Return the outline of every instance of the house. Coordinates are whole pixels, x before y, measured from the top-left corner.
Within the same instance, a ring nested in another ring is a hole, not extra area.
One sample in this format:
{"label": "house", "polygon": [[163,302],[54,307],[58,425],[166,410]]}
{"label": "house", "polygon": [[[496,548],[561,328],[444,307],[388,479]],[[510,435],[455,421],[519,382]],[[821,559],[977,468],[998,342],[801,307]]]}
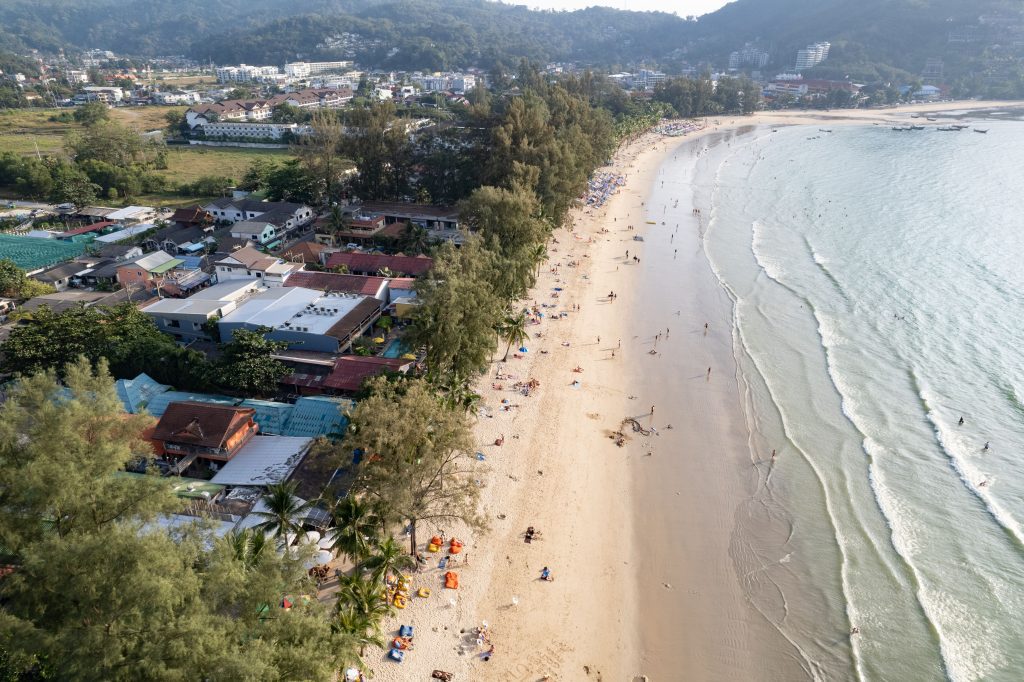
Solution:
{"label": "house", "polygon": [[373,244],[377,239],[386,238],[398,238],[405,232],[405,224],[397,224],[389,226],[382,215],[372,215],[357,213],[351,217],[345,226],[340,229],[332,228],[329,223],[329,218],[319,218],[315,225],[315,240],[325,246],[340,246],[346,244]]}
{"label": "house", "polygon": [[221,318],[233,311],[243,301],[261,290],[260,282],[254,281],[235,280],[217,284],[204,289],[185,299],[164,298],[142,308],[142,312],[152,318],[158,329],[178,340],[209,339],[206,326],[209,321]]}
{"label": "house", "polygon": [[117,282],[126,288],[132,286],[150,289],[158,287],[167,278],[168,273],[184,264],[183,260],[174,257],[161,250],[142,257],[132,262],[122,264],[117,267]]}
{"label": "house", "polygon": [[298,287],[278,287],[265,290],[252,296],[218,322],[222,342],[228,343],[232,340],[234,332],[240,329],[255,330],[266,327],[272,330],[265,335],[268,339],[287,342],[290,347],[311,351],[331,353],[343,352],[351,347],[353,340],[364,333],[380,318],[382,302],[371,297],[334,294]]}
{"label": "house", "polygon": [[193,460],[198,458],[215,462],[225,462],[233,458],[257,433],[258,427],[253,418],[256,411],[250,408],[222,405],[200,402],[185,401],[171,403],[156,425],[151,437],[168,460],[175,462],[175,473],[181,474]]}
{"label": "house", "polygon": [[142,241],[142,245],[148,250],[162,250],[172,254],[202,254],[208,247],[216,241],[213,226],[198,224],[186,225],[174,224],[159,230],[148,236]]}
{"label": "house", "polygon": [[108,214],[105,219],[109,221],[130,225],[152,220],[157,216],[156,211],[153,207],[137,206],[132,205],[121,209],[118,209]]}
{"label": "house", "polygon": [[183,227],[211,225],[214,221],[214,216],[198,205],[195,205],[176,209],[170,218],[169,222]]}
{"label": "house", "polygon": [[139,305],[145,305],[153,296],[147,292],[139,291],[118,290],[113,292],[106,291],[94,291],[79,289],[67,289],[67,290],[35,297],[21,304],[20,309],[27,311],[32,311],[45,306],[57,313],[71,308],[92,307],[97,306],[110,307],[129,302]]}
{"label": "house", "polygon": [[144,252],[140,247],[131,245],[117,244],[106,244],[94,249],[98,256],[104,259],[110,259],[116,261],[121,261],[130,260],[142,256]]}
{"label": "house", "polygon": [[230,233],[232,237],[239,239],[246,239],[262,246],[267,246],[277,241],[281,235],[273,224],[257,220],[245,220],[234,223],[231,227]]}
{"label": "house", "polygon": [[327,247],[320,243],[313,241],[303,241],[292,246],[280,254],[281,258],[293,262],[309,264],[321,264],[321,255]]}
{"label": "house", "polygon": [[56,291],[62,291],[72,284],[72,280],[81,272],[89,270],[89,266],[80,262],[74,261],[61,264],[49,268],[32,276],[32,278],[40,282],[53,286]]}
{"label": "house", "polygon": [[417,277],[421,276],[431,269],[434,260],[426,256],[413,256],[370,254],[355,252],[338,252],[330,255],[326,264],[327,268],[332,269],[344,266],[349,274],[368,275],[378,275],[383,272],[387,272],[391,275]]}
{"label": "house", "polygon": [[203,208],[211,214],[215,220],[227,223],[236,223],[242,221],[250,221],[258,218],[261,222],[273,224],[279,233],[292,231],[314,220],[314,212],[309,206],[286,202],[265,202],[249,199],[222,198],[212,202]]}
{"label": "house", "polygon": [[456,207],[398,202],[366,201],[361,204],[361,211],[368,213],[382,215],[388,224],[410,222],[431,231],[439,233],[448,232],[457,232],[459,228],[459,213]]}
{"label": "house", "polygon": [[[246,247],[237,250],[226,256],[214,262],[219,281],[223,282],[233,280],[254,280],[260,282],[267,287],[283,287],[292,274],[302,271],[304,264],[287,262],[276,257],[265,254],[251,247]],[[235,227],[246,223],[237,223]]]}
{"label": "house", "polygon": [[303,271],[292,274],[288,279],[284,286],[297,286],[332,293],[340,293],[366,296],[370,296],[386,303],[389,295],[389,280],[382,277],[343,274],[328,272]]}

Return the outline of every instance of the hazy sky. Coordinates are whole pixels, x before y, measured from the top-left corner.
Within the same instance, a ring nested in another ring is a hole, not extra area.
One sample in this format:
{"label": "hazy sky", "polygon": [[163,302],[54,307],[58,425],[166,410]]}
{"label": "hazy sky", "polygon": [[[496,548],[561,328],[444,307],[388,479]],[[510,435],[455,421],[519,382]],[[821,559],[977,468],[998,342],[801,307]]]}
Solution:
{"label": "hazy sky", "polygon": [[729,0],[504,0],[508,4],[519,4],[526,5],[532,8],[551,9],[577,9],[597,5],[640,11],[654,10],[675,13],[683,16],[704,14],[715,10],[724,5]]}

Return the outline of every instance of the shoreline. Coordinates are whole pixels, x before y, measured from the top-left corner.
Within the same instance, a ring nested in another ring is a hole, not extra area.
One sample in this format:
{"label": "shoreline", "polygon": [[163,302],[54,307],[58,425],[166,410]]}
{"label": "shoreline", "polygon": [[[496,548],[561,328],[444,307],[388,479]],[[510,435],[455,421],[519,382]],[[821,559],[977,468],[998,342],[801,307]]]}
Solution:
{"label": "shoreline", "polygon": [[[615,166],[598,169],[627,175],[627,183],[601,209],[575,209],[571,229],[557,229],[528,304],[544,305],[544,323],[528,327],[527,354],[495,365],[479,386],[484,412],[473,430],[491,473],[482,509],[491,526],[488,534],[466,537],[468,564],[459,567],[462,585],[457,594],[438,589],[436,567],[417,575],[413,584],[435,588],[434,601],[399,613],[395,621],[418,627],[418,647],[401,667],[387,663],[373,651],[366,659],[381,680],[411,679],[435,669],[454,671],[457,679],[510,680],[626,680],[797,679],[809,677],[780,634],[752,608],[735,571],[732,537],[748,502],[753,443],[738,382],[732,326],[732,306],[699,243],[696,217],[688,213],[695,190],[679,180],[662,189],[659,178],[674,155],[692,154],[689,174],[697,174],[698,140],[717,144],[749,128],[774,125],[867,124],[916,113],[1019,108],[1022,103],[954,102],[876,110],[829,112],[767,112],[720,122],[678,139],[649,132],[615,154]],[[497,650],[486,663],[463,634],[486,620]],[[659,432],[649,436],[633,433],[621,449],[608,437],[627,415]],[[511,390],[511,383],[540,380],[529,398]],[[670,206],[681,217],[662,226],[657,212]],[[522,535],[529,525],[541,531],[542,539],[526,545]],[[666,355],[652,355],[655,333],[672,331],[657,342]],[[542,567],[550,566],[554,582],[539,581]],[[642,258],[639,264],[625,258],[625,249]],[[675,290],[667,310],[665,287]],[[425,537],[441,529],[421,528]],[[515,378],[496,380],[496,371]],[[501,410],[503,398],[515,406]]]}

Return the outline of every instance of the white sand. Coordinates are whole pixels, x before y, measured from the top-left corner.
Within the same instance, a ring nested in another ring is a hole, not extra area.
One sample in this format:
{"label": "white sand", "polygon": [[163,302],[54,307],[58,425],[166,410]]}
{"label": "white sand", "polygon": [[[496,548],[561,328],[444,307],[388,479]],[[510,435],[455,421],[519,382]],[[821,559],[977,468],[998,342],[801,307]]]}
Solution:
{"label": "white sand", "polygon": [[[644,673],[652,680],[792,679],[801,673],[776,633],[747,605],[729,553],[735,516],[748,495],[752,455],[735,377],[729,301],[714,278],[697,242],[697,219],[675,226],[646,225],[644,207],[664,160],[698,137],[750,125],[808,125],[907,121],[909,113],[1005,107],[1001,102],[956,102],[886,110],[764,113],[749,117],[710,119],[706,130],[683,138],[644,137],[618,153],[615,164],[629,184],[600,211],[576,211],[574,232],[558,230],[530,303],[549,304],[543,324],[530,327],[529,353],[496,367],[479,385],[491,417],[480,418],[475,432],[490,471],[483,504],[492,529],[477,537],[446,528],[465,541],[469,564],[456,566],[462,587],[456,591],[442,589],[436,554],[413,584],[433,589],[430,599],[415,599],[389,626],[407,623],[416,627],[416,645],[401,665],[386,660],[381,650],[367,652],[366,660],[378,680],[428,679],[433,668],[452,671],[456,680],[536,681],[549,674],[551,680],[627,680]],[[632,435],[622,449],[607,437],[627,415],[658,428],[658,435]],[[542,382],[529,398],[509,390],[514,380],[502,380],[504,391],[491,388],[495,370]],[[496,652],[486,663],[466,632],[487,620]],[[692,192],[681,187],[673,196],[688,216]],[[532,524],[543,538],[526,545],[522,533]],[[653,356],[654,334],[672,329]],[[554,582],[538,580],[543,566],[551,567]],[[626,249],[642,258],[639,265],[623,258]],[[420,527],[424,541],[437,529]],[[517,407],[500,411],[503,397]],[[606,297],[613,289],[620,296],[612,303]],[[503,433],[504,446],[492,444]]]}

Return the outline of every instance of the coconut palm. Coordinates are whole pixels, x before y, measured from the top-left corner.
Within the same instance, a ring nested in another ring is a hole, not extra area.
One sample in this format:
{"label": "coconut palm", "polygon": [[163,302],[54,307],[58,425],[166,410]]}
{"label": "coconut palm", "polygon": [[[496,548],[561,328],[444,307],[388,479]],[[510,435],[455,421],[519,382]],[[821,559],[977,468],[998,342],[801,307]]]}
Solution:
{"label": "coconut palm", "polygon": [[481,399],[480,395],[473,391],[469,383],[456,372],[451,372],[438,379],[435,384],[440,394],[442,403],[450,409],[461,408],[468,412],[472,411]]}
{"label": "coconut palm", "polygon": [[383,584],[358,574],[341,577],[339,582],[338,599],[338,608],[348,608],[370,619],[379,619],[392,614],[393,608],[388,600],[388,592]]}
{"label": "coconut palm", "polygon": [[372,579],[379,583],[384,583],[386,578],[390,575],[397,575],[403,570],[408,570],[414,568],[416,564],[415,558],[405,553],[392,537],[388,537],[376,547],[375,551],[360,564],[360,568],[370,571]]}
{"label": "coconut palm", "polygon": [[548,256],[546,245],[542,243],[536,245],[532,254],[535,265],[535,277],[539,277],[541,266]]}
{"label": "coconut palm", "polygon": [[303,520],[306,514],[312,507],[311,503],[303,501],[294,494],[298,485],[294,482],[270,484],[263,499],[266,510],[251,512],[263,520],[253,528],[277,538],[281,538],[290,533],[297,533],[301,531]]}
{"label": "coconut palm", "polygon": [[337,553],[355,561],[363,560],[370,555],[379,538],[381,526],[380,520],[370,507],[352,496],[347,496],[337,502],[331,512],[332,519],[336,529],[331,548]]}
{"label": "coconut palm", "polygon": [[527,322],[525,314],[521,313],[517,315],[508,315],[503,321],[500,326],[500,334],[501,338],[507,341],[507,345],[503,361],[507,361],[508,354],[513,344],[522,344],[527,340],[528,336],[526,329]]}
{"label": "coconut palm", "polygon": [[359,657],[365,656],[365,650],[367,646],[385,647],[380,624],[380,616],[372,617],[358,611],[349,604],[339,601],[336,605],[335,615],[331,626],[338,632],[345,633],[354,645],[359,647]]}
{"label": "coconut palm", "polygon": [[242,566],[246,570],[252,570],[258,566],[264,554],[265,549],[269,546],[265,535],[260,532],[255,532],[250,529],[239,531],[232,531],[225,536],[225,541],[228,545],[234,557]]}
{"label": "coconut palm", "polygon": [[377,276],[385,278],[394,278],[395,276],[394,272],[389,268],[385,266],[381,268],[377,271]]}

